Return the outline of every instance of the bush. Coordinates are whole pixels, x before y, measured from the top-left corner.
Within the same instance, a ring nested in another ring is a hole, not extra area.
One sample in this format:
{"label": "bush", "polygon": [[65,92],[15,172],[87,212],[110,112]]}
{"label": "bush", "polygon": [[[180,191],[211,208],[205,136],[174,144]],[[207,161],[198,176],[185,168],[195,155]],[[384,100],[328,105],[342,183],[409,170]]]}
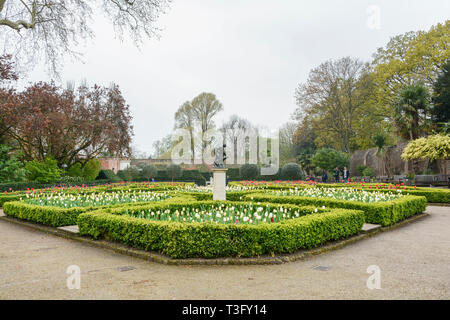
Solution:
{"label": "bush", "polygon": [[363,176],[374,177],[376,173],[374,169],[370,167],[366,167],[363,171]]}
{"label": "bush", "polygon": [[318,150],[311,160],[313,166],[318,168],[327,170],[327,171],[331,172],[337,167],[341,169],[349,166],[349,158],[348,154],[336,150],[331,148],[323,148]]}
{"label": "bush", "polygon": [[259,174],[259,169],[257,165],[255,164],[245,164],[240,167],[240,176],[244,179],[252,179],[256,178]]}
{"label": "bush", "polygon": [[262,202],[279,203],[284,203],[298,205],[307,205],[324,206],[328,208],[341,208],[358,210],[362,210],[365,214],[365,221],[374,224],[380,224],[383,226],[388,226],[421,212],[425,211],[427,202],[425,197],[411,196],[404,196],[398,199],[391,201],[372,203],[342,200],[337,200],[329,198],[319,198],[296,196],[279,196],[260,193],[256,193],[244,196],[244,200],[249,200]]}
{"label": "bush", "polygon": [[27,172],[26,176],[28,180],[32,181],[36,181],[42,183],[51,183],[57,181],[61,176],[62,170],[58,168],[57,161],[51,158],[47,158],[44,162],[40,162],[36,160],[26,163],[25,168]]}
{"label": "bush", "polygon": [[141,176],[146,179],[149,180],[156,177],[158,171],[156,167],[157,166],[151,165],[146,165],[142,167]]}
{"label": "bush", "polygon": [[90,236],[96,239],[104,238],[143,250],[156,251],[174,258],[210,258],[238,256],[243,257],[259,256],[264,254],[293,253],[300,249],[307,249],[316,247],[329,241],[335,241],[359,233],[364,222],[364,215],[361,211],[337,209],[326,212],[306,215],[301,217],[271,224],[267,223],[255,225],[249,225],[210,223],[189,223],[158,221],[154,221],[121,215],[121,209],[101,210],[80,214],[78,218],[78,224],[81,235]]}
{"label": "bush", "polygon": [[181,180],[186,181],[193,181],[196,183],[195,184],[203,186],[206,184],[206,180],[204,176],[197,170],[184,170],[182,171]]}
{"label": "bush", "polygon": [[82,177],[86,180],[88,181],[93,180],[97,177],[101,169],[101,162],[97,159],[91,159],[87,161],[82,169]]}
{"label": "bush", "polygon": [[139,178],[140,173],[138,169],[137,168],[133,166],[130,166],[123,170],[119,170],[117,174],[123,181],[134,181]]}
{"label": "bush", "polygon": [[182,171],[181,166],[174,164],[170,164],[167,168],[167,173],[169,177],[173,180],[180,177],[182,173]]}
{"label": "bush", "polygon": [[0,181],[5,182],[25,181],[25,170],[23,164],[13,156],[10,155],[11,148],[5,145],[0,145]]}
{"label": "bush", "polygon": [[362,176],[364,175],[363,172],[367,167],[368,166],[362,165],[358,165],[357,168],[357,176]]}
{"label": "bush", "polygon": [[303,174],[301,169],[299,165],[295,163],[289,163],[285,165],[284,165],[281,172],[282,176],[284,179],[293,180],[299,180],[302,178]]}
{"label": "bush", "polygon": [[111,182],[117,182],[121,181],[120,177],[119,177],[111,170],[100,170],[100,171],[96,179],[99,180],[108,180]]}

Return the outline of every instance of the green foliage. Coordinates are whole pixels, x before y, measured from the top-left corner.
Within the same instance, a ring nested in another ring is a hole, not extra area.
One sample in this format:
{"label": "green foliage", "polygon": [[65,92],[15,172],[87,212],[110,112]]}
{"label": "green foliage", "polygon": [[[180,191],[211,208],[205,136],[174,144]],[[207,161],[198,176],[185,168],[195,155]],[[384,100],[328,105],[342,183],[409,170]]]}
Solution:
{"label": "green foliage", "polygon": [[117,174],[120,178],[121,180],[126,181],[135,181],[139,176],[139,171],[136,167],[132,166],[130,166],[123,170],[119,170]]}
{"label": "green foliage", "polygon": [[25,172],[23,164],[13,156],[9,154],[11,149],[5,145],[0,145],[0,181],[5,182],[12,182],[21,181],[25,180]]}
{"label": "green foliage", "polygon": [[243,225],[211,223],[189,223],[154,221],[121,215],[117,210],[111,210],[107,212],[103,210],[81,214],[78,218],[79,231],[81,235],[90,236],[96,239],[104,238],[140,249],[163,253],[173,258],[191,258],[200,257],[205,258],[228,257],[235,256],[248,257],[266,254],[285,253],[292,253],[300,249],[307,249],[316,247],[329,241],[335,241],[359,233],[364,222],[364,214],[360,211],[336,209],[329,212],[317,213],[283,221],[278,223],[253,225]]}
{"label": "green foliage", "polygon": [[259,174],[259,169],[257,165],[255,164],[245,164],[240,167],[240,175],[242,179],[252,179],[256,178]]}
{"label": "green foliage", "polygon": [[93,180],[97,177],[101,169],[101,162],[97,159],[94,158],[87,161],[84,165],[82,171],[82,177],[86,180],[88,181]]}
{"label": "green foliage", "polygon": [[430,96],[426,87],[422,85],[418,84],[408,86],[400,90],[394,102],[394,121],[398,131],[398,133],[402,138],[409,139],[414,139],[418,137],[422,134],[427,131],[426,129],[429,124],[429,121],[425,115],[429,112],[429,102]]}
{"label": "green foliage", "polygon": [[167,168],[167,172],[168,176],[172,179],[172,181],[177,178],[181,176],[182,172],[181,166],[180,166],[176,164],[170,164]]}
{"label": "green foliage", "polygon": [[142,167],[141,176],[146,179],[149,180],[156,177],[158,171],[156,167],[157,166],[151,165],[146,165]]}
{"label": "green foliage", "polygon": [[319,168],[324,169],[330,172],[337,166],[340,170],[344,167],[349,165],[349,157],[347,153],[341,152],[331,148],[323,148],[318,150],[314,156],[311,161],[314,166]]}
{"label": "green foliage", "polygon": [[196,183],[195,184],[203,186],[206,184],[206,180],[204,176],[197,170],[183,170],[182,173],[181,177],[183,181],[193,181]]}
{"label": "green foliage", "polygon": [[274,203],[285,203],[297,205],[312,205],[320,207],[324,206],[327,208],[340,208],[362,210],[365,214],[365,220],[367,223],[380,224],[384,226],[388,226],[413,215],[425,211],[427,202],[425,197],[413,196],[404,196],[396,200],[376,203],[367,203],[354,201],[338,200],[327,198],[319,198],[295,196],[279,196],[260,193],[244,196],[244,200],[249,200]]}
{"label": "green foliage", "polygon": [[366,165],[358,165],[357,168],[357,176],[362,176],[364,175],[363,172],[367,167]]}
{"label": "green foliage", "polygon": [[289,163],[285,165],[284,165],[281,172],[283,178],[290,180],[299,180],[304,176],[302,171],[299,165],[295,163]]}
{"label": "green foliage", "polygon": [[52,183],[56,181],[61,177],[62,171],[59,167],[58,169],[57,161],[51,158],[47,158],[44,162],[40,162],[36,160],[26,163],[25,168],[27,172],[26,175],[27,179],[31,181],[36,181],[42,183]]}
{"label": "green foliage", "polygon": [[439,135],[433,135],[426,138],[420,138],[409,142],[405,148],[402,154],[402,158],[406,160],[415,159],[430,159],[431,161],[439,159],[446,159],[450,158],[450,135]]}
{"label": "green foliage", "polygon": [[431,110],[432,118],[434,122],[440,124],[441,126],[450,121],[450,60],[448,60],[446,64],[443,66],[442,71],[433,86],[434,95],[433,96],[433,106]]}
{"label": "green foliage", "polygon": [[112,182],[119,182],[121,179],[111,170],[100,170],[100,171],[96,179],[101,180],[108,180]]}
{"label": "green foliage", "polygon": [[363,173],[362,175],[366,177],[368,176],[369,177],[374,177],[376,173],[374,169],[370,167],[367,167],[363,170],[362,174]]}

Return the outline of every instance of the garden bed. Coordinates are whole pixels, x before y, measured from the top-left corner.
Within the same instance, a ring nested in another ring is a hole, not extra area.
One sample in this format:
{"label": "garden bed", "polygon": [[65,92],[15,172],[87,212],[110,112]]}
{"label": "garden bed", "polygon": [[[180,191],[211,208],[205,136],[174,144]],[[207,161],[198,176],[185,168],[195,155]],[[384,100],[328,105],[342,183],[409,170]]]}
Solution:
{"label": "garden bed", "polygon": [[[144,207],[133,209],[129,206],[120,208],[111,208],[87,212],[78,216],[78,223],[80,235],[90,236],[95,239],[104,239],[121,243],[134,248],[161,253],[173,258],[206,258],[229,257],[250,257],[270,254],[293,253],[300,249],[307,249],[316,247],[327,242],[345,238],[360,232],[364,221],[364,213],[358,210],[336,209],[319,209],[315,212],[316,208],[296,206],[271,204],[272,207],[296,210],[302,215],[277,222],[252,224],[240,223],[231,223],[197,222],[184,222],[150,219],[138,217],[140,211],[144,211]],[[184,207],[199,208],[206,205],[217,205],[221,202],[204,202],[171,204],[170,206],[152,204],[146,208],[152,210],[163,209],[180,210]],[[243,202],[223,202],[224,205],[233,206],[243,205]],[[268,204],[258,204],[263,206]]]}

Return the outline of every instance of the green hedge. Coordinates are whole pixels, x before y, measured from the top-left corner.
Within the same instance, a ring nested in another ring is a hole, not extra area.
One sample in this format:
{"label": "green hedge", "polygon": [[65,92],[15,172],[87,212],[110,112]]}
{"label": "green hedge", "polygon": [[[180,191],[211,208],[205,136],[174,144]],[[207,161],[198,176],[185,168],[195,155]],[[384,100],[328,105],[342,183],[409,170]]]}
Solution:
{"label": "green hedge", "polygon": [[409,196],[404,196],[398,199],[391,201],[372,203],[368,203],[344,200],[338,200],[327,198],[318,198],[295,196],[280,196],[256,193],[250,194],[244,196],[244,200],[249,200],[274,203],[287,203],[297,205],[307,205],[324,206],[328,208],[340,208],[360,210],[364,211],[367,223],[380,224],[383,226],[389,226],[425,210],[427,202],[425,197]]}
{"label": "green hedge", "polygon": [[[126,203],[124,203],[107,206],[97,207],[82,207],[66,208],[28,204],[22,201],[12,201],[4,204],[3,209],[5,215],[54,227],[73,225],[77,224],[77,218],[80,213],[96,210],[110,208],[117,208],[131,206],[137,207],[151,204],[156,202]],[[176,197],[161,201],[169,203],[172,202],[185,202],[194,201],[194,198],[184,197]]]}
{"label": "green hedge", "polygon": [[[64,184],[66,187],[70,184],[61,180],[60,182],[56,182],[51,184],[40,183],[36,182],[26,182],[4,183],[0,183],[0,192],[6,192],[4,191],[10,192],[10,188],[14,191],[18,191],[30,189],[32,188],[37,189],[50,188],[58,186],[60,187]],[[92,181],[88,181],[77,183],[72,183],[69,185],[76,186],[80,186],[83,184],[87,186],[92,186],[105,184],[111,182],[108,180],[94,180]]]}
{"label": "green hedge", "polygon": [[110,213],[100,210],[85,213],[78,215],[78,224],[81,235],[90,236],[96,239],[103,238],[122,243],[135,248],[163,253],[173,258],[193,258],[197,257],[208,258],[241,256],[247,257],[279,253],[291,253],[301,249],[313,248],[330,241],[341,239],[359,233],[364,222],[364,212],[355,210],[335,209],[328,212],[311,214],[297,218],[271,224],[247,225],[222,224],[214,223],[183,223],[177,222],[155,221],[120,215],[120,211],[109,209]]}

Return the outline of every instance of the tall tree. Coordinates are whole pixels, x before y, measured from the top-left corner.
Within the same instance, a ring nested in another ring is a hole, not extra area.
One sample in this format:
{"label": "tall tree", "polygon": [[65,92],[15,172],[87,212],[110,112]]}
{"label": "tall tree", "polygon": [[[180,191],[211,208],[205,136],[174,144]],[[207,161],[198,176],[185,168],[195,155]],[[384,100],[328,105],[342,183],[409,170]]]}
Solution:
{"label": "tall tree", "polygon": [[215,126],[213,119],[219,112],[223,110],[223,105],[216,97],[213,93],[201,93],[192,100],[191,103],[193,110],[194,117],[197,122],[200,126],[201,132],[201,138],[202,142],[201,147],[201,154],[203,154],[208,142],[203,140],[207,131],[214,128]]}
{"label": "tall tree", "polygon": [[404,34],[393,37],[385,47],[378,49],[374,56],[372,64],[374,81],[376,90],[374,91],[377,100],[377,104],[384,112],[385,116],[393,119],[394,114],[391,107],[399,91],[403,88],[417,83],[421,83],[430,90],[444,65],[450,57],[450,20],[448,20],[444,23],[439,23],[432,27],[428,31],[408,32]]}
{"label": "tall tree", "polygon": [[402,138],[412,140],[417,138],[424,133],[426,133],[429,123],[427,115],[429,111],[429,99],[430,97],[426,86],[420,85],[412,85],[407,87],[400,91],[394,104],[394,120],[399,134]]}
{"label": "tall tree", "polygon": [[[227,163],[231,163],[238,164],[238,159],[245,157],[248,147],[246,143],[245,135],[248,134],[248,130],[253,128],[252,124],[247,120],[236,115],[232,115],[221,127],[227,146],[233,147],[233,159],[227,160]],[[239,146],[239,141],[243,144]],[[243,148],[239,151],[239,147]]]}
{"label": "tall tree", "polygon": [[175,128],[180,128],[188,130],[190,136],[191,158],[193,162],[195,159],[195,148],[196,150],[195,141],[195,136],[194,138],[195,130],[195,120],[196,120],[193,107],[191,102],[187,101],[181,106],[179,108],[175,114]]}
{"label": "tall tree", "polygon": [[296,111],[297,119],[301,120],[307,115],[312,123],[315,132],[317,136],[316,141],[320,146],[332,145],[342,151],[349,152],[354,149],[352,142],[355,136],[355,128],[359,118],[358,116],[365,104],[370,91],[367,89],[368,83],[361,80],[367,71],[364,64],[360,60],[347,57],[336,60],[330,60],[323,63],[310,72],[307,82],[298,86],[295,95],[298,107]]}
{"label": "tall tree", "polygon": [[[117,35],[121,38],[126,34],[138,45],[144,37],[154,36],[158,31],[154,24],[156,20],[168,7],[169,0],[89,0],[23,0],[19,1],[5,0],[0,0],[0,43],[4,43],[6,52],[15,53],[18,61],[25,61],[32,62],[43,55],[50,71],[55,72],[59,69],[61,59],[66,53],[75,58],[80,56],[77,47],[80,41],[94,36],[92,24],[94,13],[103,13],[111,22]],[[94,8],[100,12],[94,12]]]}
{"label": "tall tree", "polygon": [[446,123],[450,122],[450,59],[444,66],[441,73],[433,85],[433,105],[431,111],[432,116],[432,120],[438,125],[438,127],[442,126]]}
{"label": "tall tree", "polygon": [[0,104],[0,113],[2,117],[1,129],[11,139],[18,144],[26,160],[43,160],[51,156],[57,161],[59,165],[65,164],[70,166],[78,162],[84,163],[104,152],[108,152],[118,155],[129,155],[132,133],[131,118],[129,109],[117,85],[112,85],[108,88],[96,86],[91,88],[81,87],[76,90],[63,90],[53,84],[39,82],[14,95],[14,103],[6,102]]}

